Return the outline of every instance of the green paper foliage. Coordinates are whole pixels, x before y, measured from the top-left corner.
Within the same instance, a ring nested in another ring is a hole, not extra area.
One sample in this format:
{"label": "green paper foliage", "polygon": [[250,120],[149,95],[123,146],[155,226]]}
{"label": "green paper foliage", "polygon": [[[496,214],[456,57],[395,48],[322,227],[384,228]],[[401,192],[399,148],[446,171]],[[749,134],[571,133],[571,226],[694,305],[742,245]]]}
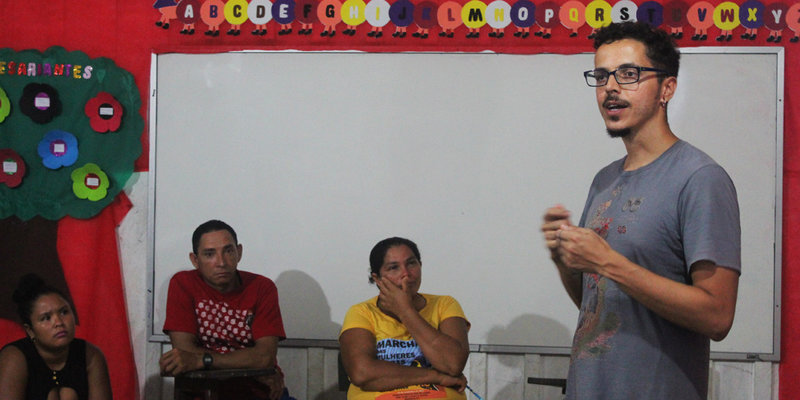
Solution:
{"label": "green paper foliage", "polygon": [[11,104],[4,90],[0,86],[0,123],[4,121],[9,114],[11,110]]}
{"label": "green paper foliage", "polygon": [[[141,104],[139,93],[132,75],[107,58],[90,59],[85,53],[77,51],[69,52],[60,47],[51,47],[43,53],[37,50],[16,51],[6,48],[0,50],[0,85],[10,104],[10,113],[0,121],[0,149],[10,148],[20,155],[28,168],[21,184],[13,188],[0,184],[0,219],[15,216],[25,221],[38,215],[51,220],[58,220],[67,215],[83,219],[93,217],[114,200],[132,174],[135,162],[142,150],[140,139],[144,128],[144,122],[139,112]],[[49,85],[58,92],[62,108],[60,114],[51,121],[44,124],[37,123],[20,111],[20,102],[25,86],[32,83]],[[70,166],[52,170],[45,167],[37,150],[39,143],[47,133],[54,130],[70,132],[77,138],[80,151],[78,160]],[[84,110],[87,103],[101,92],[107,92],[119,102],[124,111],[121,126],[114,132],[97,133],[90,125],[90,120]],[[73,190],[72,172],[88,164],[94,164],[107,175],[108,181],[107,193],[100,199],[98,194],[85,193],[86,198],[79,198]]]}

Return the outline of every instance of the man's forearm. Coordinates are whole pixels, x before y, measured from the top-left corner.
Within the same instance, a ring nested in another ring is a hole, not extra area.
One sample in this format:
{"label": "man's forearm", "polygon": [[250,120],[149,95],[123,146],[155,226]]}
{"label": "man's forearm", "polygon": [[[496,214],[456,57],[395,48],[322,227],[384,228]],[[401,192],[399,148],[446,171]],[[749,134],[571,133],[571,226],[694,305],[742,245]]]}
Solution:
{"label": "man's forearm", "polygon": [[566,267],[558,260],[557,256],[553,256],[552,260],[556,266],[562,283],[569,296],[577,307],[580,308],[582,297],[582,290],[583,286],[582,279],[582,274],[580,271],[572,270]]}
{"label": "man's forearm", "polygon": [[219,369],[246,368],[271,368],[275,366],[275,357],[271,357],[267,352],[258,351],[254,348],[246,348],[223,354],[211,354],[214,360],[210,368]]}

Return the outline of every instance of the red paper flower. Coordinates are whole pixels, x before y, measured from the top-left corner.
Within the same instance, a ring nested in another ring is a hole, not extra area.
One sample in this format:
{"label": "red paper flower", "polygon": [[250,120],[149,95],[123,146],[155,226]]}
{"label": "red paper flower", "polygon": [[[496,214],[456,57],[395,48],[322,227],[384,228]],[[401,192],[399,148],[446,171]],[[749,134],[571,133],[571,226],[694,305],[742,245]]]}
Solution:
{"label": "red paper flower", "polygon": [[20,185],[26,172],[25,162],[14,150],[6,148],[8,149],[0,149],[0,182],[12,188]]}
{"label": "red paper flower", "polygon": [[120,126],[123,113],[123,109],[119,102],[110,94],[106,92],[99,92],[97,96],[89,100],[86,104],[84,109],[85,113],[90,119],[90,126],[97,132],[103,133],[109,131],[116,131]]}

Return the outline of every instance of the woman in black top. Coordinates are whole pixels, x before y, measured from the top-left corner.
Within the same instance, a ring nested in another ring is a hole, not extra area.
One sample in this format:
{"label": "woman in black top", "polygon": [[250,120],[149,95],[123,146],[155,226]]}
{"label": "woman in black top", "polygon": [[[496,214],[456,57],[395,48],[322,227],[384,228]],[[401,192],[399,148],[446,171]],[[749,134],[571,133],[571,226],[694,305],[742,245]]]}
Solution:
{"label": "woman in black top", "polygon": [[106,400],[112,398],[109,377],[105,359],[101,351],[91,343],[75,338],[75,318],[70,304],[58,290],[48,286],[36,275],[31,274],[23,277],[13,295],[27,337],[6,345],[0,352],[0,400]]}

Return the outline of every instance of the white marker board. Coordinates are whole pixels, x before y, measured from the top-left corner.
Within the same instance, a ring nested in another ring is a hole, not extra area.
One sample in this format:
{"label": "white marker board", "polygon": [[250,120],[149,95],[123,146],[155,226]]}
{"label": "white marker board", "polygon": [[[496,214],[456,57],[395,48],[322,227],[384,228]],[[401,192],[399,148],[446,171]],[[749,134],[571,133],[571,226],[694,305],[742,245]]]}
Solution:
{"label": "white marker board", "polygon": [[[199,223],[217,217],[234,226],[245,251],[239,268],[267,275],[277,283],[288,337],[328,343],[336,339],[347,308],[378,293],[368,282],[368,253],[377,240],[396,235],[417,241],[423,258],[423,292],[452,295],[459,300],[472,324],[469,341],[482,351],[567,352],[577,320],[577,311],[563,290],[538,232],[544,209],[560,202],[579,216],[593,175],[602,167],[625,154],[621,141],[607,137],[594,98],[594,90],[585,85],[581,72],[593,67],[593,55],[526,55],[446,53],[238,52],[213,54],[159,54],[153,56],[151,111],[150,229],[152,278],[152,335],[161,339],[168,280],[177,271],[189,268],[190,234]],[[782,48],[684,48],[677,92],[669,107],[669,121],[677,135],[709,153],[729,172],[738,190],[742,218],[743,267],[736,318],[728,339],[711,345],[716,358],[778,359],[782,169],[783,58]]]}

